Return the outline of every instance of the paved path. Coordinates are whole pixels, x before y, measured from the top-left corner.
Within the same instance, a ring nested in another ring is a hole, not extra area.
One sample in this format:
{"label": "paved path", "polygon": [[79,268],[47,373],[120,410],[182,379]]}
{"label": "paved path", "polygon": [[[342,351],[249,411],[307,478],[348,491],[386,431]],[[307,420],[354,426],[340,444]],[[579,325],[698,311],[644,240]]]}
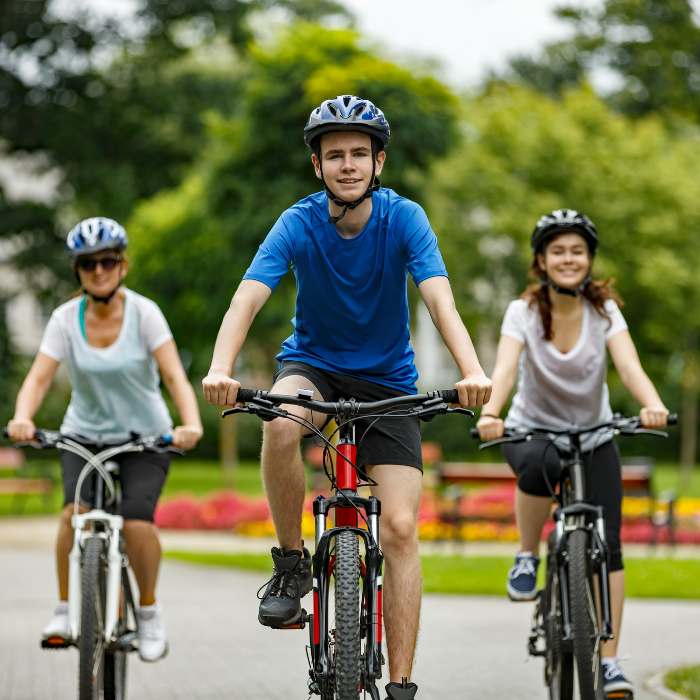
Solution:
{"label": "paved path", "polygon": [[[255,591],[265,578],[259,574],[165,561],[159,591],[163,603],[171,650],[169,657],[156,664],[144,664],[132,656],[129,665],[129,700],[256,700],[306,698],[305,631],[278,632],[261,628],[257,622]],[[415,678],[425,700],[448,700],[473,698],[544,699],[540,659],[526,662],[525,647],[531,605],[515,605],[501,598],[428,595],[425,599]],[[55,590],[52,552],[44,547],[16,549],[0,548],[0,700],[65,700],[76,696],[77,653],[73,651],[40,651],[37,633],[49,618]],[[629,601],[621,652],[633,654],[625,666],[638,687],[637,700],[653,700],[640,686],[644,678],[661,667],[700,660],[700,603]]]}

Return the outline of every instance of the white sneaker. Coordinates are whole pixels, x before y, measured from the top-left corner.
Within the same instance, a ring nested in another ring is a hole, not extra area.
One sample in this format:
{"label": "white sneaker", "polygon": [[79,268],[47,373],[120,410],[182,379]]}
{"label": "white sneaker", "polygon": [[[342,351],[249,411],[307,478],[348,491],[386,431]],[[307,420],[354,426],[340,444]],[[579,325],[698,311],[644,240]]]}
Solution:
{"label": "white sneaker", "polygon": [[155,604],[148,606],[142,606],[137,610],[136,614],[138,625],[139,651],[140,658],[145,661],[152,662],[156,661],[164,657],[168,651],[168,645],[165,637],[165,633],[162,618],[162,609],[160,603],[156,602]]}
{"label": "white sneaker", "polygon": [[68,601],[60,601],[55,608],[53,617],[46,627],[42,631],[43,638],[46,639],[53,637],[59,637],[65,639],[69,639],[70,635],[69,626],[68,605]]}

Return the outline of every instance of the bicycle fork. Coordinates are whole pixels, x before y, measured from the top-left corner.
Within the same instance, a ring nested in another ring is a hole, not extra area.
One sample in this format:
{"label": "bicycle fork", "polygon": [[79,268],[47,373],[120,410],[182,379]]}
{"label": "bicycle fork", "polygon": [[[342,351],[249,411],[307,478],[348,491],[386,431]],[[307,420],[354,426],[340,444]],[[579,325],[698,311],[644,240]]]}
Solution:
{"label": "bicycle fork", "polygon": [[[97,536],[103,538],[107,543],[107,573],[105,583],[105,640],[111,640],[118,623],[119,613],[119,601],[123,556],[119,548],[120,534],[123,527],[123,516],[109,514],[103,510],[94,509],[87,513],[72,516],[72,525],[74,529],[73,547],[69,555],[69,627],[71,639],[76,641],[80,633],[80,619],[82,584],[82,557],[83,541],[88,537]],[[104,531],[95,532],[93,525],[98,523],[104,526]]]}
{"label": "bicycle fork", "polygon": [[[600,601],[600,610],[602,626],[600,636],[601,642],[614,638],[611,620],[611,605],[609,587],[609,569],[608,565],[609,553],[606,540],[605,523],[605,509],[601,506],[593,506],[583,503],[576,503],[564,508],[558,508],[554,514],[557,545],[557,563],[560,583],[559,591],[562,622],[563,642],[568,643],[573,641],[571,622],[568,583],[568,535],[576,529],[586,529],[589,537],[592,563],[598,574]],[[586,527],[584,521],[586,515],[594,515],[595,527]],[[566,524],[567,518],[576,521],[575,525]]]}

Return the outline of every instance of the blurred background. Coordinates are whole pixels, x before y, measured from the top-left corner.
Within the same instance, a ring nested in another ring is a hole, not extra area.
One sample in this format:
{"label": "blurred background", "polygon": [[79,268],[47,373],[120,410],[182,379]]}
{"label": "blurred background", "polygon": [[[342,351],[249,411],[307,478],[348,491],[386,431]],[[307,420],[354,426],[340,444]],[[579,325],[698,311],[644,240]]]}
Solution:
{"label": "blurred background", "polygon": [[[531,231],[540,214],[562,206],[578,209],[593,218],[603,238],[596,271],[614,279],[625,304],[623,311],[645,366],[670,409],[683,415],[683,424],[668,440],[620,444],[624,453],[652,455],[691,489],[697,452],[700,318],[700,23],[693,3],[686,0],[590,0],[566,8],[553,0],[445,0],[408,4],[399,0],[8,0],[0,4],[0,417],[4,424],[12,415],[16,392],[36,352],[49,314],[76,288],[63,248],[67,231],[82,218],[103,214],[124,223],[131,238],[128,286],[156,301],[166,315],[195,388],[207,370],[220,321],[255,251],[282,210],[318,188],[301,131],[311,109],[329,96],[354,92],[378,103],[390,119],[393,136],[382,183],[424,206],[440,241],[457,302],[487,371],[491,370],[501,319],[508,302],[524,291]],[[291,332],[295,286],[289,273],[255,322],[234,374],[249,386],[268,387],[281,341]],[[220,422],[219,411],[201,402],[206,435],[192,457],[218,465],[256,461],[261,429],[256,419]],[[457,372],[410,283],[413,340],[423,389],[451,387]],[[424,435],[450,460],[499,459],[478,452],[465,423],[447,419],[425,425]],[[36,423],[57,428],[70,394],[65,377],[55,384]],[[611,367],[609,381],[614,410],[638,412]]]}

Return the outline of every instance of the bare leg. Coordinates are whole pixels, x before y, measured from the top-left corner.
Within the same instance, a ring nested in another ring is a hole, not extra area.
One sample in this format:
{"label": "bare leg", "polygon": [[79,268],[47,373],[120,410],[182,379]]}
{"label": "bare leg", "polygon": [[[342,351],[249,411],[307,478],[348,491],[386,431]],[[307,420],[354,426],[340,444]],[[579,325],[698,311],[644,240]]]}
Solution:
{"label": "bare leg", "polygon": [[[60,519],[56,545],[56,561],[59,591],[59,599],[62,601],[68,601],[69,559],[69,555],[73,545],[73,537],[74,531],[71,524],[71,519],[74,513],[74,504],[70,503],[63,507]],[[79,512],[84,513],[89,510],[86,506],[79,505]]]}
{"label": "bare leg", "polygon": [[516,511],[516,518],[520,539],[520,552],[530,552],[538,556],[542,530],[551,512],[552,506],[552,501],[551,497],[534,496],[526,493],[517,488],[515,501]]}
{"label": "bare leg", "polygon": [[[624,569],[610,573],[609,577],[610,587],[611,610],[614,639],[607,641],[601,643],[601,657],[613,657],[617,655],[625,597],[625,574]],[[598,607],[600,611],[600,603]]]}
{"label": "bare leg", "polygon": [[[308,429],[287,419],[279,418],[272,421],[264,423],[261,459],[262,478],[277,536],[280,546],[288,550],[301,550],[301,525],[306,483],[300,448],[301,437],[309,432]],[[308,379],[300,376],[288,376],[276,383],[272,390],[275,394],[296,395],[298,388],[310,389],[314,391],[314,397],[322,400],[319,392]],[[311,420],[311,411],[295,406],[285,405],[282,407],[292,414]],[[318,426],[322,425],[326,417],[315,413],[313,417]]]}
{"label": "bare leg", "polygon": [[422,493],[422,473],[413,467],[394,465],[378,465],[369,468],[369,476],[379,483],[371,491],[382,503],[382,514],[380,520],[380,544],[385,556],[385,567],[383,581],[384,619],[391,681],[400,683],[403,676],[410,680],[419,626],[422,590],[422,582],[418,543],[417,515]]}
{"label": "bare leg", "polygon": [[130,520],[124,521],[125,550],[138,584],[140,595],[140,605],[147,606],[156,603],[155,590],[161,557],[161,546],[153,523],[143,520]]}

